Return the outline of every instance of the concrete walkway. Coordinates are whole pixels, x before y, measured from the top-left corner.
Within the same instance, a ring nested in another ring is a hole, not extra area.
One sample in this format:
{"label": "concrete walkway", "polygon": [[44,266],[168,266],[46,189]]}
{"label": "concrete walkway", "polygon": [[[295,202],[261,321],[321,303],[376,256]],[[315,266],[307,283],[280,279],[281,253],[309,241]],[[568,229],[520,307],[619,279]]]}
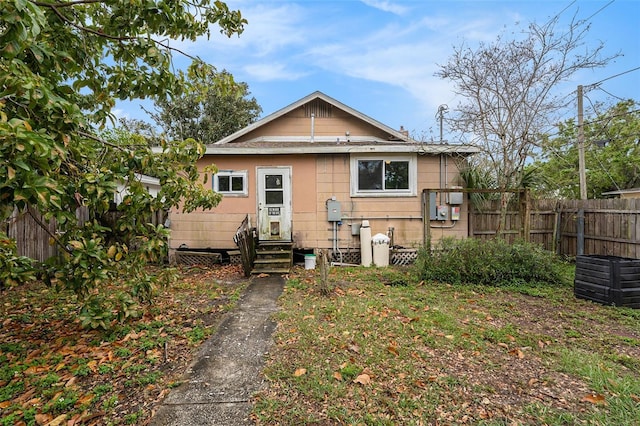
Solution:
{"label": "concrete walkway", "polygon": [[187,382],[170,392],[151,421],[152,426],[181,425],[202,425],[231,426],[252,424],[248,417],[252,407],[251,396],[265,385],[261,373],[265,355],[273,342],[271,337],[276,325],[270,317],[277,309],[276,301],[284,288],[284,279],[280,276],[255,277],[239,301],[237,307],[224,318],[214,336],[204,343],[193,364],[187,372]]}

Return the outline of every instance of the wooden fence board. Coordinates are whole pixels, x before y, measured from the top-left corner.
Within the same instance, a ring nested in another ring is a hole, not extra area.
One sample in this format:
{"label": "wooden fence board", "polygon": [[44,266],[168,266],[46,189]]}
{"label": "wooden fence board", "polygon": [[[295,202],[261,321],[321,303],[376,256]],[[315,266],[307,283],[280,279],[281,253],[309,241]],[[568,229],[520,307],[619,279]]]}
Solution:
{"label": "wooden fence board", "polygon": [[[608,255],[635,258],[640,258],[640,199],[604,199],[600,200],[531,200],[529,206],[529,241],[541,245],[548,250],[553,250],[562,255],[573,256],[577,255],[577,213],[581,208],[584,212],[584,254]],[[495,236],[499,218],[499,201],[485,202],[477,208],[470,209],[470,222],[469,237],[487,239]],[[508,241],[513,241],[522,231],[522,213],[509,208],[504,232]]]}
{"label": "wooden fence board", "polygon": [[[28,212],[14,212],[10,218],[1,225],[8,237],[16,240],[17,254],[21,256],[25,256],[40,262],[43,262],[50,258],[60,254],[60,250],[57,245],[51,244],[52,236],[57,234],[57,225],[55,220],[46,221],[42,215],[36,211],[32,210]],[[149,222],[156,226],[165,222],[167,216],[165,211],[157,211],[149,214]],[[88,209],[83,207],[76,210],[76,215],[80,225],[89,220],[89,213]]]}

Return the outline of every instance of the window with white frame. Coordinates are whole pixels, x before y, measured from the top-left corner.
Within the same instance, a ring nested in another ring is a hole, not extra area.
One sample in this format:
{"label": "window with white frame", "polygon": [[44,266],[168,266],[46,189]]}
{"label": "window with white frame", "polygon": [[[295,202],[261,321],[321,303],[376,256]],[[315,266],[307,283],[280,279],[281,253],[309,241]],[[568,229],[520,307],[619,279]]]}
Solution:
{"label": "window with white frame", "polygon": [[247,170],[220,170],[214,175],[213,182],[213,187],[214,191],[225,195],[246,196],[248,195],[248,187]]}
{"label": "window with white frame", "polygon": [[383,156],[351,156],[351,196],[415,196],[417,175],[416,166],[416,157],[409,155],[387,155]]}

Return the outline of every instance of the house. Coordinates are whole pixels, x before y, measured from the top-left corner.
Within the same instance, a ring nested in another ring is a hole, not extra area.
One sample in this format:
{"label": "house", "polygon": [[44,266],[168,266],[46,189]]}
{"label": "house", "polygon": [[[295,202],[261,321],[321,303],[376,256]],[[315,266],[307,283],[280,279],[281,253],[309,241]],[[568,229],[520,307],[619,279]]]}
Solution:
{"label": "house", "polygon": [[[157,196],[161,189],[160,181],[157,178],[141,174],[136,173],[135,176],[136,180],[139,181],[150,195],[155,198]],[[121,203],[126,195],[129,195],[128,183],[124,182],[118,182],[117,185],[116,191],[114,195],[114,203],[117,205]]]}
{"label": "house", "polygon": [[632,189],[619,190],[607,192],[602,193],[602,196],[613,198],[620,198],[625,199],[636,198],[640,198],[640,188],[630,188]]}
{"label": "house", "polygon": [[[459,172],[476,148],[467,145],[439,143],[422,143],[410,138],[407,131],[393,129],[320,92],[315,92],[215,143],[207,146],[206,153],[198,164],[199,170],[214,163],[218,169],[216,174],[208,177],[215,191],[224,195],[216,209],[183,214],[178,209],[171,212],[171,249],[235,249],[234,234],[245,217],[249,216],[260,242],[290,242],[295,250],[308,253],[316,249],[330,249],[336,258],[348,261],[359,261],[359,230],[364,220],[368,221],[373,234],[381,233],[390,235],[394,247],[415,248],[424,244],[426,228],[434,237],[467,237],[467,203],[462,193],[431,191],[423,195],[425,189],[449,188],[460,185]],[[423,210],[430,205],[426,220]]]}

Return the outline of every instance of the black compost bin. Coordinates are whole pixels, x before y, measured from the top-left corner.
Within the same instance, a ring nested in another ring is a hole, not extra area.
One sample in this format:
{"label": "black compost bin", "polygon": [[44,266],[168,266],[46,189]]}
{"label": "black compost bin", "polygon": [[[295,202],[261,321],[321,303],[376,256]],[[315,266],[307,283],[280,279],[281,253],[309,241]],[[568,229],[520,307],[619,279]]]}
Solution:
{"label": "black compost bin", "polygon": [[590,300],[604,304],[612,304],[616,306],[624,306],[634,308],[640,308],[640,259],[635,259],[612,256],[590,255],[578,255],[576,259],[576,267],[574,285],[574,295],[579,298]]}

